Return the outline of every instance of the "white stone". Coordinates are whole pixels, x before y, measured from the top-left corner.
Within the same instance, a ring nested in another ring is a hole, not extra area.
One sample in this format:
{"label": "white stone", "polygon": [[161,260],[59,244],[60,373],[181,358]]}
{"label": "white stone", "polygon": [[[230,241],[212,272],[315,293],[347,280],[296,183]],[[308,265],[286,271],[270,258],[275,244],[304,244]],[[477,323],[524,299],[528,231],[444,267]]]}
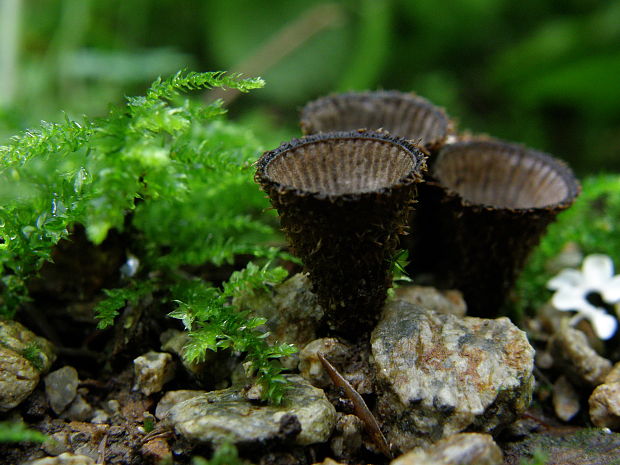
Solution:
{"label": "white stone", "polygon": [[135,391],[140,391],[147,396],[161,391],[165,383],[171,380],[174,376],[175,365],[171,355],[168,353],[160,353],[151,351],[134,359],[134,369],[135,383],[133,389]]}

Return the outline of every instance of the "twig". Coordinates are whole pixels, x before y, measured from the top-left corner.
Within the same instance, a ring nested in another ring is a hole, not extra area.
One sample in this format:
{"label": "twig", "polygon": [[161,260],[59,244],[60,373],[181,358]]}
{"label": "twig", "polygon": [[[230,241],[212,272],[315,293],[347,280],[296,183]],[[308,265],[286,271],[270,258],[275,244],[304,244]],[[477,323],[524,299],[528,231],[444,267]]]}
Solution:
{"label": "twig", "polygon": [[[342,17],[342,7],[335,3],[322,3],[304,12],[301,16],[278,31],[262,44],[256,53],[240,63],[231,70],[231,74],[242,73],[248,76],[259,76],[279,62],[302,45],[312,37],[324,29],[338,24]],[[225,91],[221,89],[213,89],[206,94],[206,99],[210,101],[220,98],[228,105],[239,95],[239,91],[229,89]]]}
{"label": "twig", "polygon": [[347,396],[353,404],[354,410],[356,414],[363,422],[367,431],[381,452],[389,458],[393,458],[390,447],[385,437],[381,431],[377,421],[361,396],[351,385],[321,353],[317,353],[318,358],[334,384],[338,387],[342,388]]}
{"label": "twig", "polygon": [[0,0],[0,107],[8,105],[14,102],[16,92],[17,80],[17,71],[19,50],[22,0]]}
{"label": "twig", "polygon": [[157,425],[153,430],[145,435],[141,440],[141,444],[145,444],[151,441],[156,439],[160,439],[165,440],[171,438],[173,435],[173,431],[168,427]]}
{"label": "twig", "polygon": [[104,435],[98,446],[98,455],[97,462],[95,462],[99,465],[105,465],[105,460],[106,448],[108,436],[108,432],[107,429]]}

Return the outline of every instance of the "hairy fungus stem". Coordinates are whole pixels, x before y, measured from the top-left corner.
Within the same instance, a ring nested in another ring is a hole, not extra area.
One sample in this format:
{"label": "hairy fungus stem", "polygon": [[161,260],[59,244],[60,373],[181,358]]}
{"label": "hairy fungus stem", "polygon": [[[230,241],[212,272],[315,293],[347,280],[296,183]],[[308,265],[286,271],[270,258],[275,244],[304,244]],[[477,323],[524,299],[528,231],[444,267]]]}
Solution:
{"label": "hairy fungus stem", "polygon": [[460,142],[444,146],[431,169],[431,180],[427,185],[416,213],[416,223],[421,244],[416,250],[421,263],[432,271],[440,284],[463,291],[470,313],[479,316],[497,315],[532,249],[536,246],[550,223],[554,221],[557,214],[572,205],[580,190],[578,182],[568,166],[549,155],[514,144],[496,140],[485,139]]}
{"label": "hairy fungus stem", "polygon": [[309,274],[320,303],[326,312],[325,323],[328,329],[352,340],[369,332],[376,323],[391,283],[390,263],[399,241],[398,236],[405,230],[417,183],[422,180],[422,173],[425,168],[425,158],[420,149],[405,140],[378,133],[362,131],[319,134],[292,141],[264,154],[257,163],[256,180],[267,193],[272,203],[279,213],[281,223],[295,254],[301,258]]}

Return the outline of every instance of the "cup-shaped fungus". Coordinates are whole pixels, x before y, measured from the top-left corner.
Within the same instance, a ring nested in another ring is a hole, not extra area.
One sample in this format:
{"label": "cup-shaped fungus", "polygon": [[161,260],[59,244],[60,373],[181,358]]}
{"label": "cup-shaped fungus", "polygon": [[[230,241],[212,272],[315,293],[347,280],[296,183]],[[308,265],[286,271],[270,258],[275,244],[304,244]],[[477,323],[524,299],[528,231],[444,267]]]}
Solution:
{"label": "cup-shaped fungus", "polygon": [[422,178],[422,173],[425,168],[425,157],[419,148],[406,140],[379,133],[363,131],[318,134],[294,140],[262,155],[257,164],[256,180],[267,194],[280,216],[280,222],[294,253],[302,259],[320,303],[325,311],[325,323],[328,329],[351,339],[361,336],[372,328],[377,321],[391,282],[391,261],[398,244],[398,237],[406,228],[408,214],[415,195],[415,186]]}
{"label": "cup-shaped fungus", "polygon": [[327,96],[308,103],[301,112],[301,127],[304,134],[313,134],[323,132],[362,129],[382,129],[395,136],[412,140],[432,152],[442,146],[452,131],[452,124],[443,110],[423,98],[413,94],[396,91],[375,91],[373,92],[352,92]]}
{"label": "cup-shaped fungus", "polygon": [[550,155],[507,142],[486,139],[460,142],[443,147],[431,169],[431,178],[424,191],[424,206],[417,211],[416,224],[425,248],[420,266],[432,270],[437,282],[445,286],[459,289],[463,292],[470,314],[481,316],[495,316],[503,304],[527,258],[557,214],[571,205],[580,191],[579,184],[569,167]]}

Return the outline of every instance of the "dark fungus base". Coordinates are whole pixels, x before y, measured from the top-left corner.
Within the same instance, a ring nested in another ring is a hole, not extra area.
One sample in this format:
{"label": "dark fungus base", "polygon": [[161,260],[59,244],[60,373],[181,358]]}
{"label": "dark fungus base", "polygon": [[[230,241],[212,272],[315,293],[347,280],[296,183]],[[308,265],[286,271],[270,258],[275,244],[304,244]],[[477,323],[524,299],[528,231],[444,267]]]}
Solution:
{"label": "dark fungus base", "polygon": [[[419,194],[420,207],[416,211],[414,222],[416,238],[413,267],[418,271],[430,271],[434,276],[436,285],[446,288],[456,288],[463,292],[470,316],[493,317],[498,315],[527,259],[557,215],[572,204],[579,192],[579,184],[568,166],[547,154],[528,149],[519,145],[496,140],[459,142],[445,147],[433,168],[433,174]],[[486,181],[493,198],[502,199],[499,205],[467,199],[463,191],[476,192],[478,182],[488,174]],[[452,179],[462,183],[457,192],[438,179],[438,164],[444,162],[443,170],[451,169]],[[511,206],[512,196],[513,191],[515,206]],[[477,166],[466,167],[469,161]],[[451,159],[441,156],[450,153]],[[527,200],[529,191],[533,200]]]}
{"label": "dark fungus base", "polygon": [[[294,141],[266,154],[259,160],[256,179],[267,193],[273,205],[279,212],[281,224],[295,255],[301,258],[313,284],[313,289],[326,313],[324,322],[329,332],[353,340],[367,335],[377,322],[391,283],[391,261],[399,242],[398,236],[404,232],[415,191],[415,184],[421,180],[421,172],[425,167],[424,156],[420,150],[401,139],[370,132],[353,132],[316,135]],[[412,160],[411,167],[403,177],[389,186],[366,192],[332,195],[304,191],[275,182],[269,175],[268,166],[272,160],[302,145],[325,141],[347,141],[365,140],[382,143],[391,150],[396,146]]]}

